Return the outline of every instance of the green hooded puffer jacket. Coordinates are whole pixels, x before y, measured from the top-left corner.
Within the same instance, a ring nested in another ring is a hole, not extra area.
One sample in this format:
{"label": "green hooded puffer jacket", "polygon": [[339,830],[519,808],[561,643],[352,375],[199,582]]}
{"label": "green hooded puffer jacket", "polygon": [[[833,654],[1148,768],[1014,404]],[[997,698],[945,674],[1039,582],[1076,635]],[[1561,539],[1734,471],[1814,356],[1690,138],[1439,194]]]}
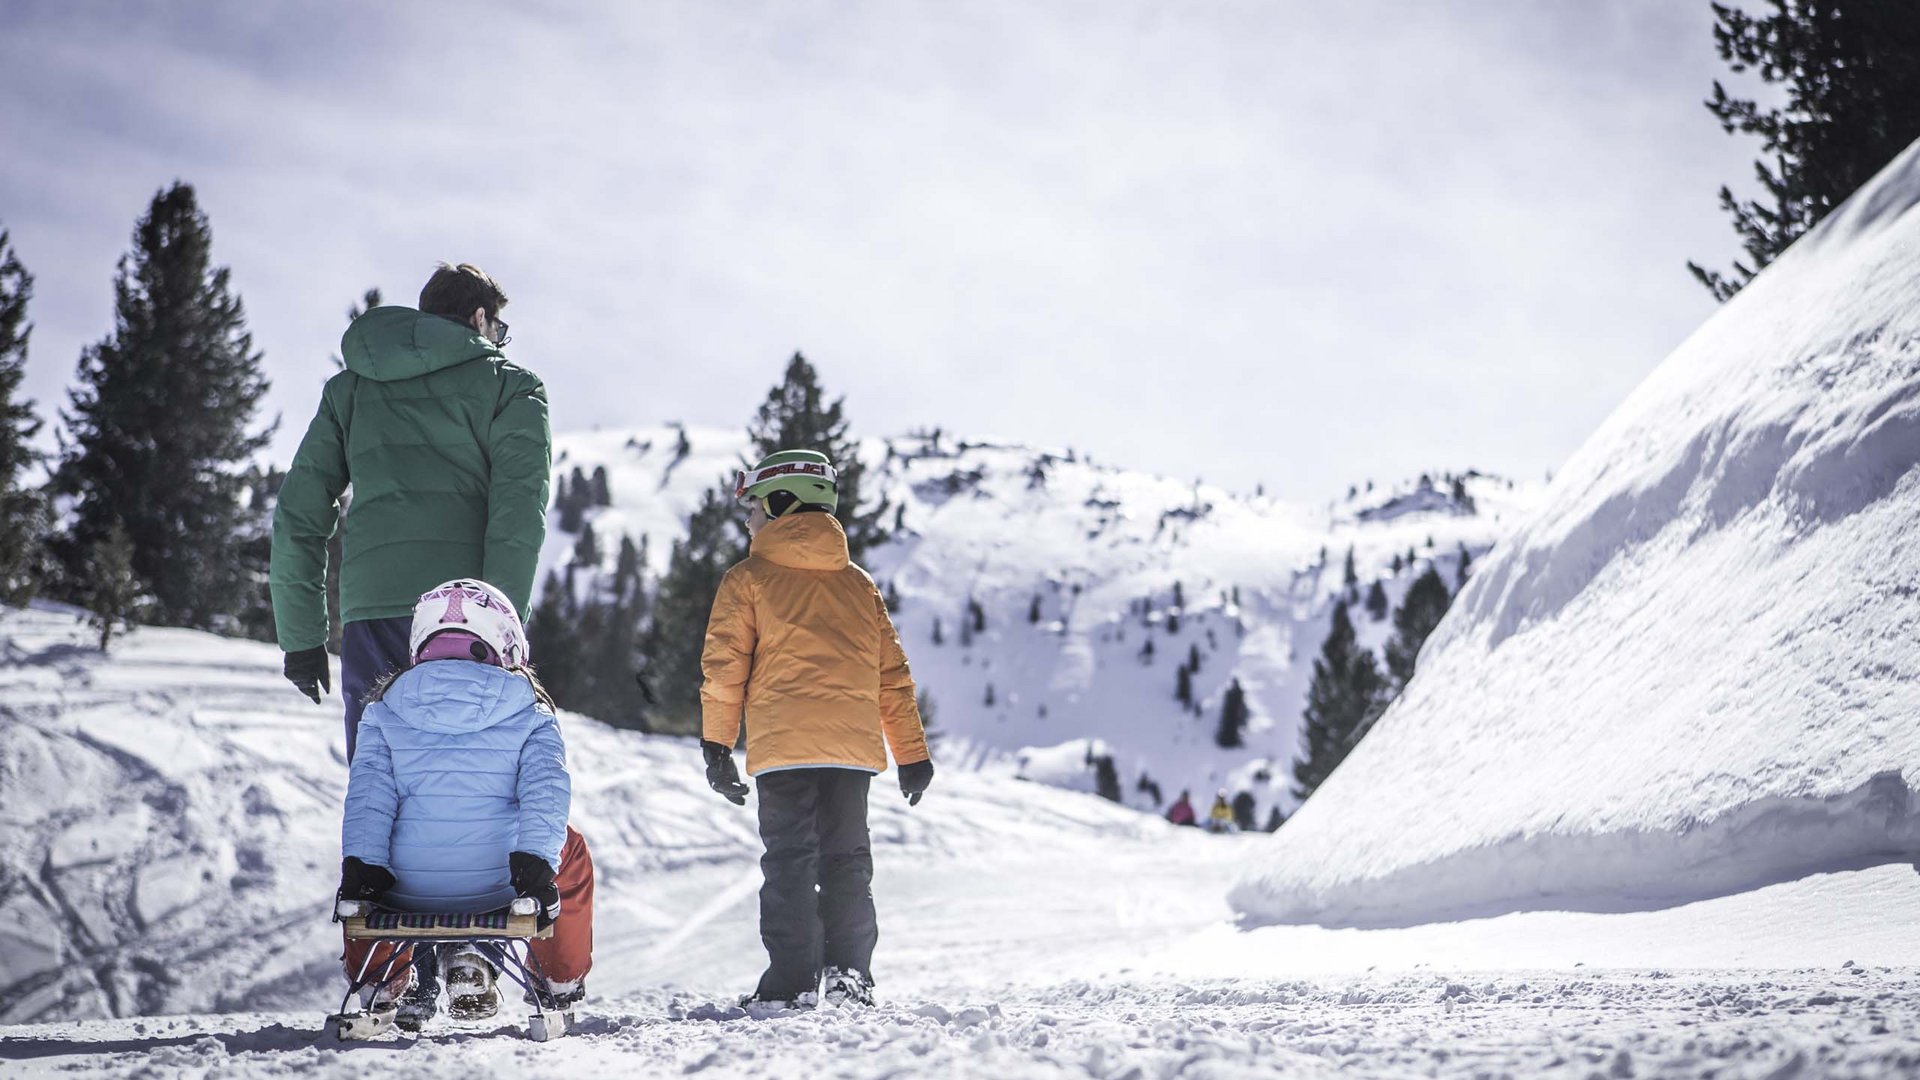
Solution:
{"label": "green hooded puffer jacket", "polygon": [[546,523],[551,449],[546,390],[536,375],[508,361],[497,346],[456,320],[397,306],[382,306],[356,318],[341,341],[347,369],[327,381],[319,408],[281,488],[273,522],[270,586],[280,648],[289,652],[320,646],[327,639],[326,547],[343,493],[350,483],[354,494],[346,517],[341,578],[342,619],[352,621],[409,615],[420,593],[459,576],[479,578],[504,591],[526,618]]}

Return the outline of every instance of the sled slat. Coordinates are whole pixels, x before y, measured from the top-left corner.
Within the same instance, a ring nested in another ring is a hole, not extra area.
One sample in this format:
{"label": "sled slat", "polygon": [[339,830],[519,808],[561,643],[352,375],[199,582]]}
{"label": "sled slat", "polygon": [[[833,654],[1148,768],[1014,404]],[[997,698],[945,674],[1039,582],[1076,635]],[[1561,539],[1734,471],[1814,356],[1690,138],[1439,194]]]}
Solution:
{"label": "sled slat", "polygon": [[538,928],[536,915],[460,915],[382,912],[369,916],[342,919],[346,938],[383,940],[402,939],[452,939],[463,938],[490,939],[511,938],[530,939],[546,936]]}

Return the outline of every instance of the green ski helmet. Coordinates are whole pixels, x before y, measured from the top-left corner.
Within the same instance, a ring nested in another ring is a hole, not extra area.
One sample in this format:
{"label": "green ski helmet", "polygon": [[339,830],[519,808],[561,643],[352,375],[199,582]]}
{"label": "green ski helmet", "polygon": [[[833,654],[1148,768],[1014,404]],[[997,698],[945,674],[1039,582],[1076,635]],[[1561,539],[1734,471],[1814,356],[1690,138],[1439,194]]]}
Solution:
{"label": "green ski helmet", "polygon": [[[769,500],[775,493],[786,492],[796,500],[792,505],[817,505],[832,510],[837,506],[837,471],[826,455],[810,450],[782,450],[769,455],[753,468],[739,473],[734,496],[744,506],[762,503],[769,517],[780,517]],[[783,512],[792,509],[790,505],[779,508]]]}

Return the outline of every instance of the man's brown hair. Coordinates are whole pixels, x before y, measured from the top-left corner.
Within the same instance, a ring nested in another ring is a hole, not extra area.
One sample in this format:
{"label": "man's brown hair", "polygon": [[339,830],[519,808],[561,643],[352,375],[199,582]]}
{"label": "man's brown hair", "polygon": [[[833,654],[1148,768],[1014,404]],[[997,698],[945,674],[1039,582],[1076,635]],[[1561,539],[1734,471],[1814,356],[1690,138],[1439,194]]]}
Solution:
{"label": "man's brown hair", "polygon": [[466,322],[476,308],[483,308],[490,318],[497,317],[500,311],[508,302],[508,298],[490,276],[475,265],[463,263],[456,266],[441,262],[421,291],[417,307],[423,312]]}

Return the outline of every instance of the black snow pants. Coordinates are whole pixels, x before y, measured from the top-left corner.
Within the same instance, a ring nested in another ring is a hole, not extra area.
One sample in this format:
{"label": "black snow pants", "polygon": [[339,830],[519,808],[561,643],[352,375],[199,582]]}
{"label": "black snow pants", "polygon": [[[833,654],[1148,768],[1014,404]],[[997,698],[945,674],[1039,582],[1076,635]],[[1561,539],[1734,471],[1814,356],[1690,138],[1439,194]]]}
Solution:
{"label": "black snow pants", "polygon": [[842,768],[804,768],[773,772],[757,777],[759,826],[766,851],[761,860],[764,882],[760,894],[761,934],[770,962],[757,987],[761,998],[790,1000],[802,992],[815,992],[823,965],[854,969],[871,978],[870,965],[878,934],[871,885],[873,869],[867,821],[867,800],[871,778],[867,772]]}

